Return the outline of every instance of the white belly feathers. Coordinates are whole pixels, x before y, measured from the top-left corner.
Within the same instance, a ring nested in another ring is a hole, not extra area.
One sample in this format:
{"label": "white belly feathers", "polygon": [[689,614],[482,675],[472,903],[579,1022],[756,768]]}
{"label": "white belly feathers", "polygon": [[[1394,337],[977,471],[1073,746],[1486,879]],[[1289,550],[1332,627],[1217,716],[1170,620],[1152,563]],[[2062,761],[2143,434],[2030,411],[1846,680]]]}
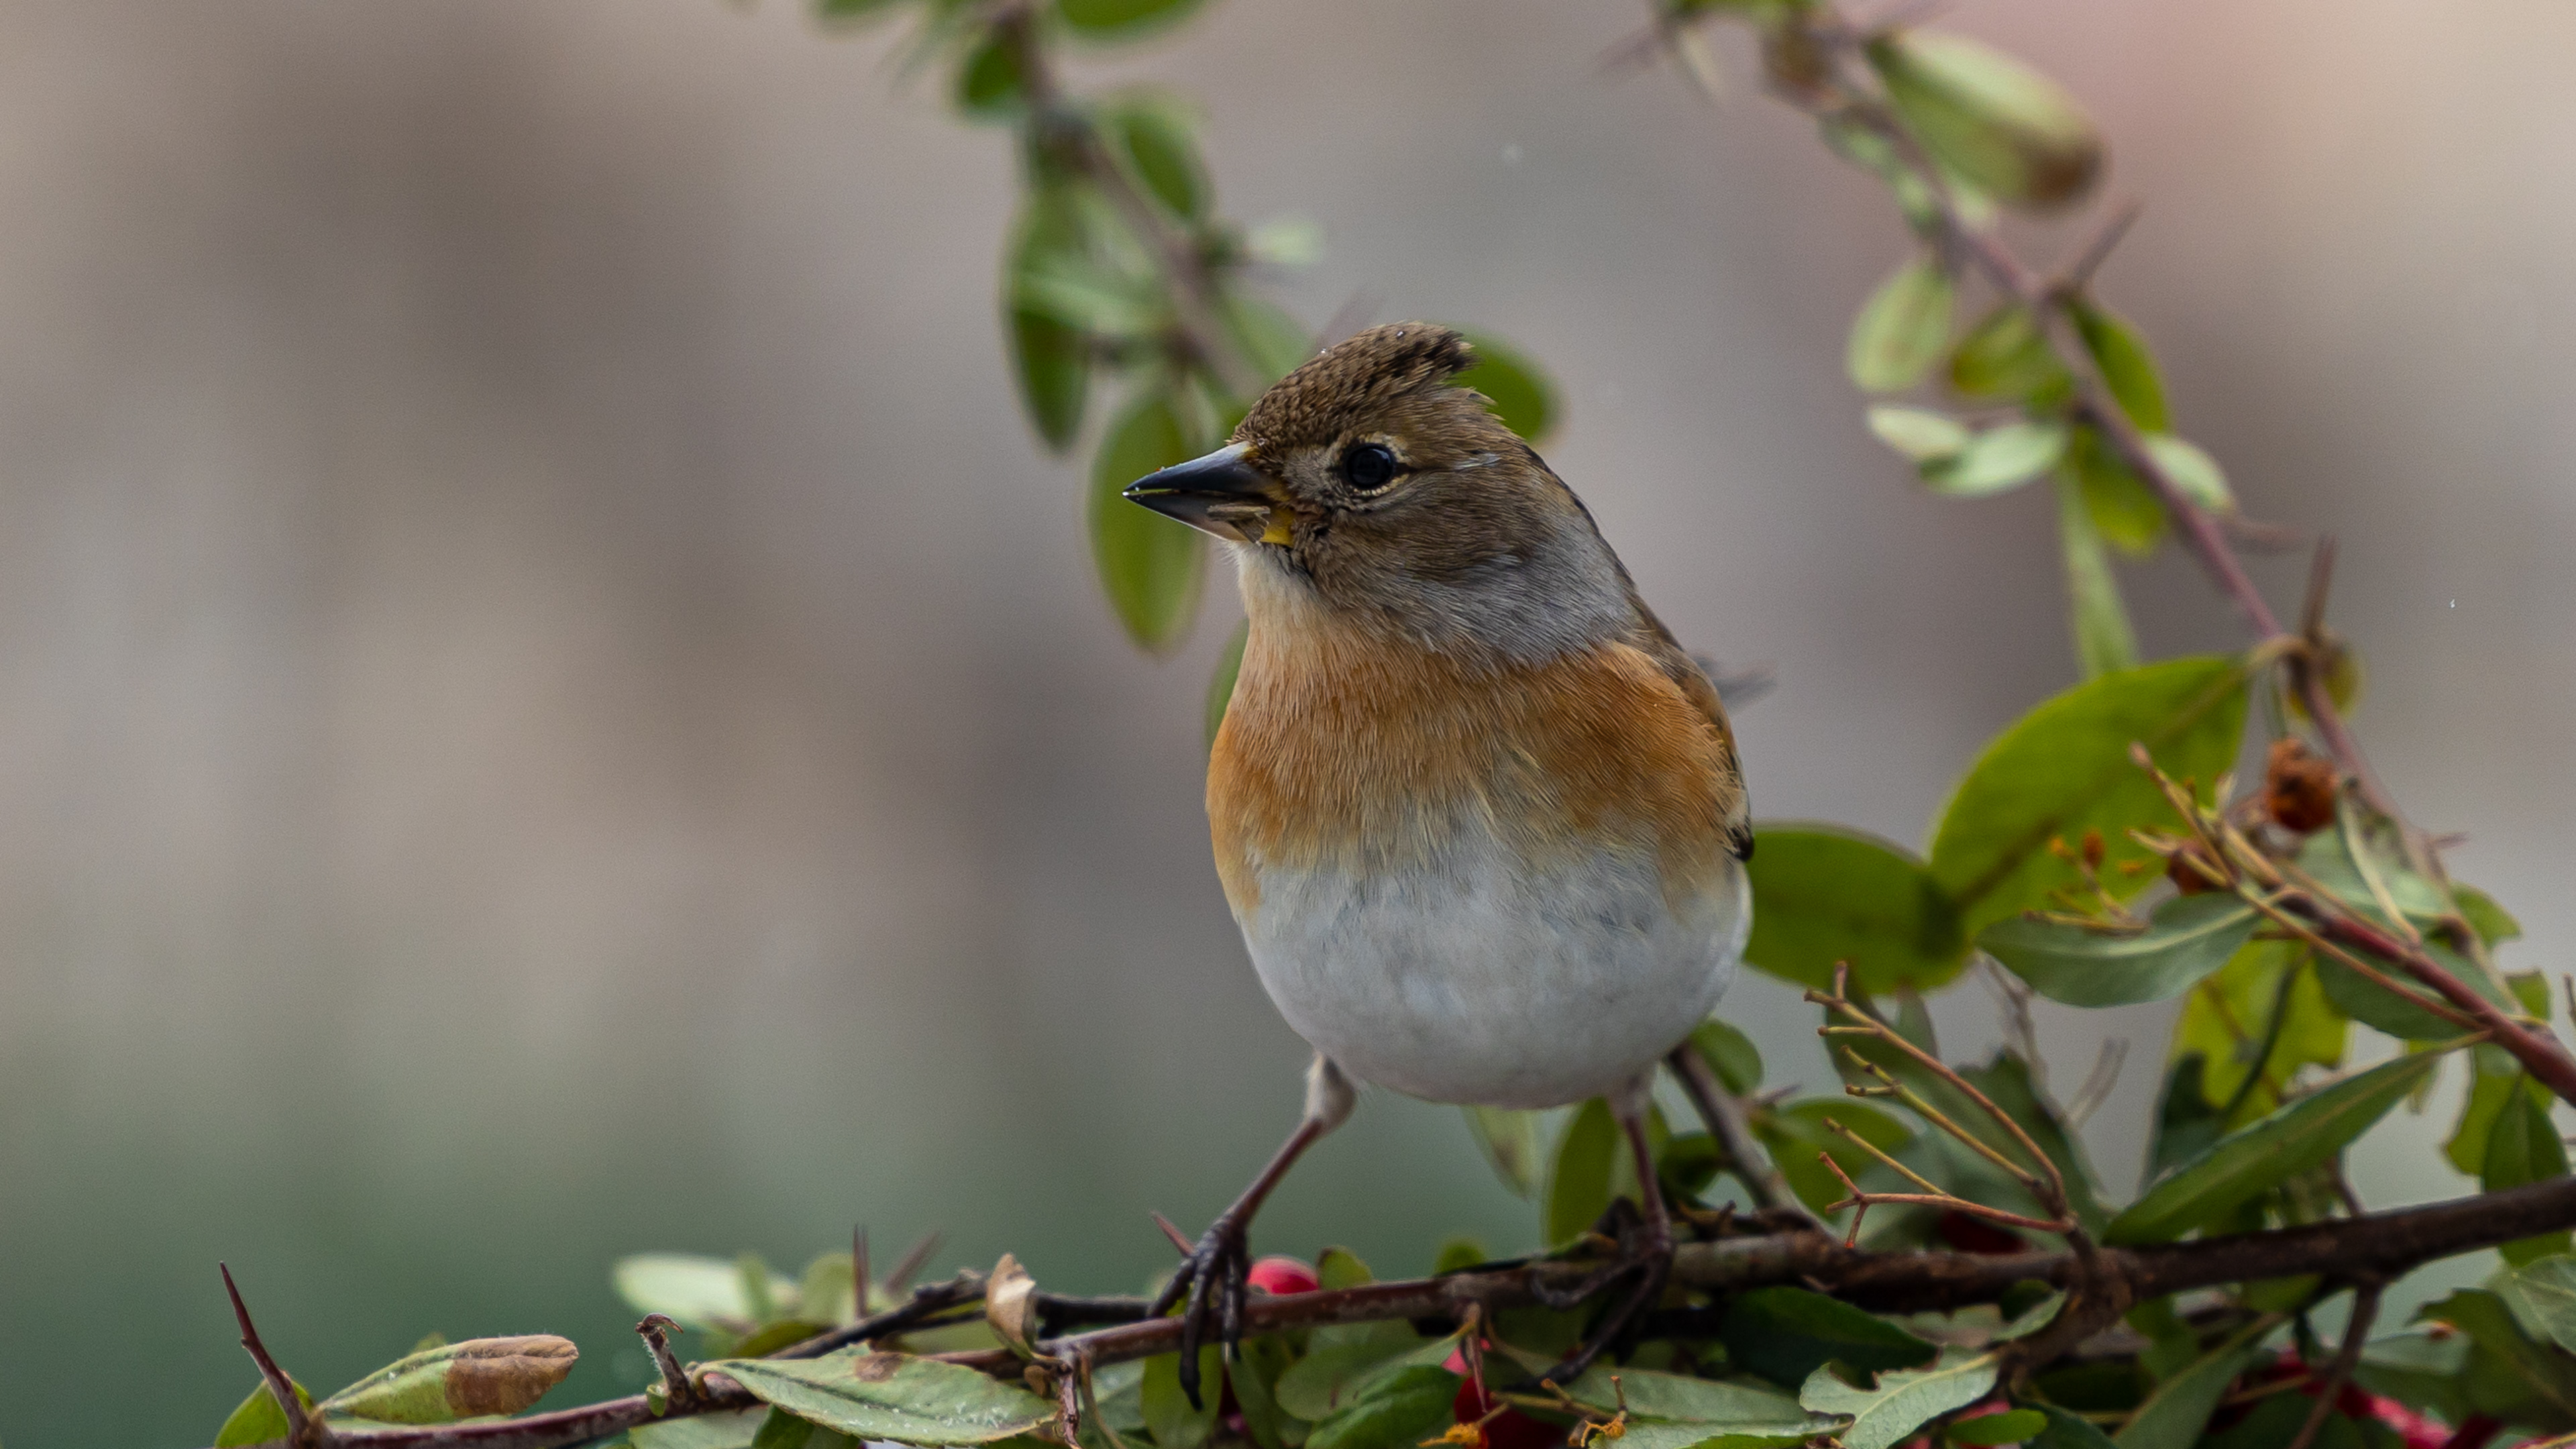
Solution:
{"label": "white belly feathers", "polygon": [[1431,1101],[1540,1108],[1606,1094],[1657,1061],[1707,1016],[1734,973],[1751,919],[1745,873],[1730,860],[1717,886],[1675,910],[1668,906],[1652,851],[1606,848],[1533,867],[1479,825],[1462,825],[1426,870],[1357,876],[1333,864],[1300,870],[1252,861],[1259,903],[1241,922],[1254,963],[1271,998],[1293,1028],[1350,1074]]}

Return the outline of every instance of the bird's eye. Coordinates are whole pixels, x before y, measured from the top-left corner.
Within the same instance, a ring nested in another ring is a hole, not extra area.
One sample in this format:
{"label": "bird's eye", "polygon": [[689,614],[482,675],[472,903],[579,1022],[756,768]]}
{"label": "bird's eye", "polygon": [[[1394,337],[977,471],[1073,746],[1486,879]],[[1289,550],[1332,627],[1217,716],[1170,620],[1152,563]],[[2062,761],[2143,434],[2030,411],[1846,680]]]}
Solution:
{"label": "bird's eye", "polygon": [[1372,492],[1385,488],[1394,481],[1397,473],[1397,461],[1392,451],[1381,443],[1363,443],[1348,449],[1343,460],[1343,470],[1350,485],[1359,491]]}

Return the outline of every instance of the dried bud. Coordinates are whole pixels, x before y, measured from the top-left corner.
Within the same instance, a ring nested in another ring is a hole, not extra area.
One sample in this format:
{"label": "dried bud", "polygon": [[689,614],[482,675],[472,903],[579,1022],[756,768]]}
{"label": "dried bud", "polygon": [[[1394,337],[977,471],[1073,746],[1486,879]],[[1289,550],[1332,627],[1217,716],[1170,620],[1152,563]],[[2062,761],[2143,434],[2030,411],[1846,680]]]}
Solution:
{"label": "dried bud", "polygon": [[2193,895],[2224,888],[2226,884],[2224,877],[2215,873],[2192,850],[2184,849],[2175,852],[2169,859],[2166,874],[2181,895]]}
{"label": "dried bud", "polygon": [[2303,741],[2293,736],[2274,740],[2268,753],[2263,804],[2268,815],[2283,828],[2302,835],[2320,830],[2335,820],[2340,778],[2331,762],[2310,750]]}
{"label": "dried bud", "polygon": [[1904,124],[1945,168],[2006,204],[2045,208],[2069,203],[2088,191],[2100,171],[2103,147],[2091,120],[2063,88],[2019,61],[1963,36],[1900,31],[1872,42],[1867,52]]}
{"label": "dried bud", "polygon": [[2098,871],[2104,861],[2106,850],[2104,838],[2098,829],[2088,829],[2082,838],[2081,854],[2083,862],[2088,869]]}
{"label": "dried bud", "polygon": [[1024,1358],[1035,1357],[1032,1341],[1038,1329],[1035,1281],[1013,1254],[1005,1253],[992,1271],[986,1286],[986,1321],[1003,1343]]}
{"label": "dried bud", "polygon": [[566,1376],[579,1356],[573,1342],[554,1335],[528,1335],[468,1340],[415,1353],[384,1367],[323,1402],[322,1409],[335,1414],[400,1424],[439,1424],[476,1416],[517,1413],[535,1403]]}

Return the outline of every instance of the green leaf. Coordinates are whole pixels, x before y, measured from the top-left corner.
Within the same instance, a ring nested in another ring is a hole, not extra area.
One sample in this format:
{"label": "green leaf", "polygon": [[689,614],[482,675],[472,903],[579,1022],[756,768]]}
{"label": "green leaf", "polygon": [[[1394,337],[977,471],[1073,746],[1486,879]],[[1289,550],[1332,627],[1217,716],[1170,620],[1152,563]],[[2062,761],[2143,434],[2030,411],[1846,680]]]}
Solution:
{"label": "green leaf", "polygon": [[[662,1313],[687,1328],[738,1330],[759,1319],[746,1299],[744,1266],[737,1261],[696,1255],[652,1253],[628,1256],[615,1263],[611,1279],[617,1292],[636,1313]],[[766,1286],[770,1298],[793,1293],[795,1286],[771,1274]]]}
{"label": "green leaf", "polygon": [[477,1415],[517,1413],[533,1404],[567,1375],[579,1356],[573,1342],[551,1334],[476,1339],[416,1351],[338,1391],[320,1404],[322,1413],[396,1424],[435,1425]]}
{"label": "green leaf", "polygon": [[2099,1231],[2109,1216],[2099,1199],[2098,1177],[2078,1135],[2070,1128],[2032,1076],[2029,1064],[2008,1050],[2002,1050],[1986,1065],[1963,1072],[1963,1078],[1994,1102],[2033,1139],[2064,1179],[2073,1212],[2087,1231]]}
{"label": "green leaf", "polygon": [[1918,470],[1933,492],[1951,497],[1970,498],[1989,496],[2016,488],[2054,467],[2066,452],[2070,435],[2065,423],[2022,421],[2005,424],[1979,432],[1961,452],[1921,464]]}
{"label": "green leaf", "polygon": [[1793,1191],[1810,1209],[1820,1214],[1846,1194],[1839,1181],[1819,1160],[1819,1154],[1829,1155],[1844,1171],[1857,1177],[1875,1167],[1874,1157],[1823,1125],[1828,1117],[1876,1147],[1893,1152],[1913,1141],[1913,1134],[1897,1119],[1864,1103],[1845,1098],[1814,1098],[1754,1114],[1750,1124]]}
{"label": "green leaf", "polygon": [[2103,539],[2079,483],[2061,474],[2056,483],[2062,556],[2067,575],[2071,625],[2080,671],[2087,680],[2136,666],[2138,646]]}
{"label": "green leaf", "polygon": [[1761,1086],[1764,1071],[1762,1059],[1754,1043],[1744,1032],[1719,1018],[1710,1018],[1694,1029],[1688,1043],[1711,1067],[1727,1090],[1738,1095],[1750,1094]]}
{"label": "green leaf", "polygon": [[1282,1338],[1268,1336],[1246,1339],[1238,1347],[1234,1361],[1225,1367],[1227,1386],[1232,1389],[1249,1438],[1261,1449],[1285,1449],[1290,1435],[1302,1439],[1305,1427],[1277,1404],[1275,1388],[1278,1379],[1294,1360],[1293,1352]]}
{"label": "green leaf", "polygon": [[1905,30],[1872,42],[1867,52],[1901,118],[1938,163],[1999,200],[2020,206],[2049,207],[2072,201],[2090,188],[2100,169],[2101,143],[2090,120],[2063,88],[2016,60],[1964,36]]}
{"label": "green leaf", "polygon": [[1818,989],[1830,987],[1836,962],[1849,960],[1856,986],[1875,996],[1905,986],[1928,992],[1956,977],[1966,963],[1966,944],[1955,909],[1925,864],[1901,847],[1855,831],[1801,823],[1765,823],[1757,829],[1757,847],[1747,865],[1755,906],[1744,960],[1769,974]]}
{"label": "green leaf", "polygon": [[2468,1095],[2451,1137],[2445,1142],[2445,1156],[2458,1171],[2473,1176],[2482,1173],[2491,1130],[2516,1091],[2530,1089],[2518,1066],[2502,1051],[2479,1050],[2471,1052],[2472,1069]]}
{"label": "green leaf", "polygon": [[988,32],[968,49],[961,61],[954,81],[953,99],[960,112],[971,120],[1000,121],[1016,118],[1025,107],[1026,95],[1022,54],[1002,31]]}
{"label": "green leaf", "polygon": [[1968,427],[1946,414],[1921,408],[1882,404],[1869,407],[1866,412],[1867,427],[1880,441],[1918,465],[1950,459],[1968,447],[1972,435]]}
{"label": "green leaf", "polygon": [[[287,1418],[264,1380],[257,1385],[226,1419],[213,1440],[214,1449],[232,1449],[286,1439],[290,1427]],[[290,1377],[289,1381],[302,1405],[309,1410],[315,1406],[309,1391]]]}
{"label": "green leaf", "polygon": [[2472,1339],[2475,1350],[2465,1377],[2473,1407],[2482,1412],[2552,1433],[2576,1417],[2576,1361],[2527,1335],[2501,1297],[2485,1290],[2463,1289],[2418,1309],[2418,1318],[2449,1324]]}
{"label": "green leaf", "polygon": [[922,1446],[983,1444],[1025,1433],[1054,1419],[1055,1407],[1022,1388],[960,1365],[901,1354],[846,1351],[811,1360],[729,1359],[709,1364],[764,1402],[822,1426],[862,1438]]}
{"label": "green leaf", "polygon": [[2168,433],[2171,422],[2161,375],[2145,342],[2126,320],[2088,300],[2079,298],[2070,304],[2069,311],[2078,335],[2098,368],[2110,393],[2135,426],[2146,433]]}
{"label": "green leaf", "polygon": [[1800,1405],[1817,1413],[1852,1416],[1853,1421],[1839,1436],[1845,1449],[1890,1449],[1936,1417],[1974,1403],[1994,1388],[1997,1369],[1992,1355],[1965,1356],[1950,1354],[1933,1368],[1892,1371],[1878,1376],[1874,1388],[1860,1389],[1845,1383],[1829,1368],[1819,1367],[1801,1386]]}
{"label": "green leaf", "polygon": [[[2490,1129],[2480,1179],[2482,1191],[2492,1192],[2568,1176],[2568,1161],[2564,1144],[2552,1120],[2550,1100],[2532,1085],[2511,1094]],[[2570,1250],[2570,1232],[2561,1230],[2503,1244],[2497,1250],[2507,1264],[2518,1267]]]}
{"label": "green leaf", "polygon": [[1606,1099],[1594,1098],[1583,1103],[1570,1117],[1560,1137],[1551,1164],[1544,1202],[1543,1241],[1551,1247],[1570,1243],[1589,1230],[1609,1206],[1621,1134]]}
{"label": "green leaf", "polygon": [[819,17],[828,21],[849,21],[868,18],[891,11],[900,0],[818,0],[816,9]]}
{"label": "green leaf", "polygon": [[750,1449],[860,1449],[864,1441],[808,1422],[779,1409],[769,1408],[750,1441]]}
{"label": "green leaf", "polygon": [[2454,885],[2453,896],[2459,911],[2482,941],[2491,948],[2511,940],[2520,938],[2523,933],[2518,921],[2484,892],[2473,887]]}
{"label": "green leaf", "polygon": [[1091,358],[1090,347],[1083,334],[1037,312],[1013,311],[1008,322],[1014,371],[1024,407],[1046,446],[1060,453],[1070,447],[1078,433],[1087,397]]}
{"label": "green leaf", "polygon": [[1953,390],[1972,399],[2019,402],[2038,409],[2054,408],[2072,395],[2075,380],[2056,354],[2034,312],[2018,303],[2006,303],[1989,312],[1960,340],[1951,355],[1948,379]]}
{"label": "green leaf", "polygon": [[1312,333],[1282,309],[1262,299],[1230,292],[1225,299],[1225,313],[1230,331],[1267,386],[1316,354]]}
{"label": "green leaf", "polygon": [[[2106,845],[2103,881],[2121,890],[2123,862],[2155,858],[2126,835],[2131,827],[2173,824],[2169,806],[2150,778],[2128,758],[2131,741],[2143,742],[2170,774],[2210,784],[2233,764],[2243,732],[2246,675],[2239,657],[2199,656],[2156,663],[2094,679],[2040,705],[2000,735],[1975,762],[1942,812],[1930,852],[1931,873],[1963,911],[1963,927],[1972,935],[1988,924],[2046,904],[2051,888],[2076,882],[2072,870],[2049,853],[2050,841],[2080,842],[2087,831],[2099,831]],[[2125,889],[2143,889],[2145,877]]]}
{"label": "green leaf", "polygon": [[750,1449],[771,1411],[756,1407],[748,1410],[649,1423],[627,1430],[627,1439],[634,1449]]}
{"label": "green leaf", "polygon": [[2236,504],[2222,469],[2209,454],[2185,440],[2169,434],[2149,433],[2143,440],[2150,456],[2185,497],[2204,510],[2221,514],[2235,512]]}
{"label": "green leaf", "polygon": [[2215,1144],[2208,1152],[2162,1179],[2115,1219],[2105,1233],[2106,1242],[2122,1245],[2168,1241],[2216,1218],[2249,1199],[2328,1162],[2414,1089],[2440,1062],[2440,1054],[2420,1053],[2390,1061],[2307,1096]]}
{"label": "green leaf", "polygon": [[1425,1339],[1404,1330],[1395,1334],[1332,1344],[1311,1349],[1278,1376],[1273,1393],[1281,1409],[1301,1419],[1320,1422],[1352,1403],[1381,1375],[1391,1370],[1424,1365],[1438,1366],[1456,1347],[1447,1338]]}
{"label": "green leaf", "polygon": [[[1788,1393],[1745,1382],[1728,1382],[1635,1368],[1611,1369],[1595,1366],[1567,1390],[1569,1398],[1606,1416],[1615,1412],[1622,1400],[1632,1417],[1630,1435],[1649,1425],[1685,1426],[1701,1439],[1672,1438],[1664,1441],[1680,1449],[1714,1435],[1738,1449],[1731,1441],[1798,1442],[1830,1431],[1830,1424],[1805,1411]],[[1653,1439],[1641,1441],[1634,1449],[1650,1449]],[[1632,1449],[1624,1436],[1618,1449]]]}
{"label": "green leaf", "polygon": [[1200,1404],[1194,1408],[1180,1386],[1180,1359],[1178,1353],[1149,1357],[1141,1384],[1141,1403],[1144,1419],[1158,1449],[1196,1449],[1211,1436],[1223,1396],[1226,1367],[1216,1344],[1199,1349]]}
{"label": "green leaf", "polygon": [[2041,1404],[2034,1407],[2046,1418],[2046,1427],[2031,1442],[2035,1449],[2111,1449],[2112,1441],[2098,1428],[2079,1414],[2053,1404]]}
{"label": "green leaf", "polygon": [[1213,190],[1198,152],[1192,119],[1184,108],[1171,97],[1148,93],[1123,98],[1107,114],[1107,132],[1145,192],[1181,220],[1196,220],[1205,216]]}
{"label": "green leaf", "polygon": [[1921,381],[1939,357],[1949,338],[1955,299],[1955,285],[1936,257],[1926,254],[1907,263],[1880,285],[1857,315],[1847,345],[1846,368],[1855,385],[1868,392],[1902,391]]}
{"label": "green leaf", "polygon": [[[2434,1041],[2457,1034],[2460,1028],[2427,1010],[2421,1002],[2441,1000],[2394,963],[2372,959],[2371,964],[2406,990],[2394,993],[2330,955],[2320,955],[2315,962],[2319,980],[2328,1001],[2348,1016],[2383,1033],[2408,1041]],[[2427,940],[2423,948],[2426,954],[2458,980],[2491,997],[2496,995],[2475,966],[2444,947]]]}
{"label": "green leaf", "polygon": [[2022,1408],[1955,1421],[1945,1431],[1946,1437],[1954,1443],[1977,1446],[1981,1449],[2023,1442],[2036,1437],[2050,1426],[2049,1417],[2036,1409]]}
{"label": "green leaf", "polygon": [[1090,522],[1095,561],[1106,593],[1132,639],[1149,650],[1166,651],[1182,639],[1196,610],[1204,568],[1204,548],[1195,530],[1120,496],[1126,487],[1152,471],[1192,458],[1198,451],[1169,394],[1154,389],[1140,396],[1111,427],[1094,462],[1090,503]]}
{"label": "green leaf", "polygon": [[2370,1340],[2355,1371],[2354,1381],[2366,1391],[2399,1401],[2408,1407],[2457,1425],[2475,1411],[2468,1399],[2464,1382],[2471,1344],[2464,1336],[2447,1333],[2439,1337],[2423,1331],[2411,1331]]}
{"label": "green leaf", "polygon": [[1976,943],[2045,997],[2074,1006],[2101,1007],[2170,999],[2221,967],[2250,937],[2262,919],[2253,907],[2234,896],[2215,893],[2170,898],[2155,909],[2143,933],[2102,932],[2065,922],[2024,916],[1997,922],[1980,932]]}
{"label": "green leaf", "polygon": [[1936,1347],[1892,1323],[1826,1295],[1795,1287],[1770,1287],[1742,1293],[1727,1302],[1718,1330],[1732,1366],[1787,1386],[1803,1385],[1818,1368],[1834,1360],[1864,1371],[1920,1367],[1935,1359]]}
{"label": "green leaf", "polygon": [[1452,1405],[1462,1378],[1437,1366],[1408,1366],[1370,1382],[1353,1402],[1314,1425],[1305,1449],[1411,1449],[1425,1438],[1436,1436],[1452,1422]]}
{"label": "green leaf", "polygon": [[2151,487],[2128,468],[2099,430],[2090,426],[2078,426],[2061,465],[2061,477],[2073,479],[2096,530],[2107,544],[2133,557],[2150,554],[2163,538],[2168,521],[2162,501]]}
{"label": "green leaf", "polygon": [[1524,1110],[1471,1105],[1462,1108],[1476,1142],[1499,1179],[1516,1197],[1532,1198],[1538,1190],[1543,1164],[1539,1128],[1543,1113]]}
{"label": "green leaf", "polygon": [[2335,1066],[2341,1062],[2349,1034],[2347,1019],[2328,1002],[2307,962],[2307,949],[2297,942],[2257,941],[2239,950],[2235,957],[2188,996],[2175,1031],[2173,1056],[2197,1055],[2205,1060],[2200,1082],[2206,1106],[2223,1110],[2212,1121],[2221,1130],[2246,1125],[2281,1105],[2277,1087],[2291,1080],[2303,1065]]}
{"label": "green leaf", "polygon": [[2576,1351],[2576,1258],[2563,1251],[2541,1256],[2519,1266],[2506,1279],[2501,1292],[2519,1320],[2539,1328],[2561,1348]]}
{"label": "green leaf", "polygon": [[1369,1266],[1348,1249],[1336,1246],[1326,1248],[1319,1253],[1316,1264],[1319,1288],[1323,1290],[1338,1290],[1368,1285],[1376,1281]]}
{"label": "green leaf", "polygon": [[2111,1441],[2120,1449],[2189,1449],[2198,1441],[2231,1383],[2260,1357],[2260,1333],[2242,1332],[2179,1372],[2161,1381]]}
{"label": "green leaf", "polygon": [[1128,39],[1176,23],[1197,7],[1201,0],[1059,0],[1058,11],[1077,34],[1096,40]]}
{"label": "green leaf", "polygon": [[1497,418],[1520,437],[1533,443],[1542,442],[1555,426],[1559,410],[1555,390],[1541,369],[1523,354],[1488,334],[1462,331],[1471,348],[1473,364],[1452,377],[1451,384],[1483,394]]}
{"label": "green leaf", "polygon": [[1222,650],[1210,678],[1205,706],[1207,743],[1212,747],[1229,707],[1239,674],[1243,652],[1248,641],[1248,619],[1239,622]]}
{"label": "green leaf", "polygon": [[2208,1101],[2202,1085],[2206,1057],[2199,1053],[2180,1055],[2169,1069],[2159,1102],[2156,1132],[2151,1149],[2148,1175],[2150,1180],[2206,1152],[2224,1133],[2223,1113]]}

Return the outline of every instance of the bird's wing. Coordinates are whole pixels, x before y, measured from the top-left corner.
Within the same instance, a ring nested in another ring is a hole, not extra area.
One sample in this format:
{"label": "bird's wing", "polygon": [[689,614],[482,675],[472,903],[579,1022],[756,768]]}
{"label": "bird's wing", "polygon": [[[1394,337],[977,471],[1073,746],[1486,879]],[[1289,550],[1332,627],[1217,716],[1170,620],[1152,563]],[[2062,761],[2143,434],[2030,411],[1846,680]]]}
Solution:
{"label": "bird's wing", "polygon": [[1750,859],[1754,839],[1746,790],[1731,723],[1712,679],[1645,603],[1630,584],[1629,599],[1637,624],[1632,644],[1648,655],[1707,719],[1716,733],[1722,751],[1724,818],[1731,851],[1740,859]]}

